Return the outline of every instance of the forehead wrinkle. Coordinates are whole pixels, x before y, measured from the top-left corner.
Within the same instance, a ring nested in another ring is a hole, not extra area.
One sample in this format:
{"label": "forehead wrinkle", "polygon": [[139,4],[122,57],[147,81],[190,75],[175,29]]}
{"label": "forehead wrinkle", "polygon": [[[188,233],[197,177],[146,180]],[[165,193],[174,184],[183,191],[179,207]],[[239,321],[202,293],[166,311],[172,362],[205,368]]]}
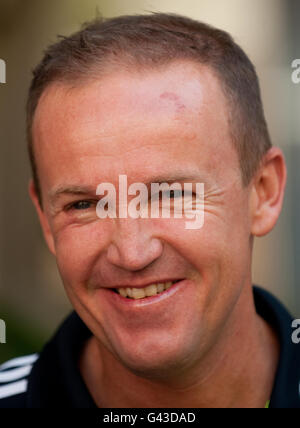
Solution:
{"label": "forehead wrinkle", "polygon": [[[186,144],[195,139],[197,134],[197,123],[185,120],[186,129],[183,134],[182,130],[178,133],[178,123],[169,120],[163,127],[159,126],[160,127],[154,130],[152,124],[145,123],[142,119],[140,123],[134,123],[130,122],[130,127],[128,121],[123,127],[123,137],[126,142],[123,146],[124,153],[138,150],[144,147],[159,146],[166,143],[169,143],[172,138],[176,143]],[[72,147],[76,152],[76,145],[77,141],[84,141],[86,144],[86,150],[90,153],[94,150],[92,146],[94,142],[99,141],[96,150],[97,154],[104,156],[115,156],[113,148],[115,144],[119,145],[119,141],[121,132],[116,133],[112,130],[91,128],[91,133],[86,133],[86,126],[98,122],[94,119],[89,118],[88,120],[78,124],[76,131],[72,129],[69,130],[68,139],[71,144],[67,146],[61,143],[60,150],[63,151]],[[48,126],[37,126],[36,133],[37,140],[38,140],[48,147],[49,135],[51,136],[53,130]],[[127,147],[139,138],[141,140],[137,146],[133,147]],[[66,131],[66,127],[61,129],[62,134]],[[141,129],[140,138],[136,131]],[[149,138],[151,138],[151,142],[147,141]],[[148,135],[150,130],[152,135]]]}

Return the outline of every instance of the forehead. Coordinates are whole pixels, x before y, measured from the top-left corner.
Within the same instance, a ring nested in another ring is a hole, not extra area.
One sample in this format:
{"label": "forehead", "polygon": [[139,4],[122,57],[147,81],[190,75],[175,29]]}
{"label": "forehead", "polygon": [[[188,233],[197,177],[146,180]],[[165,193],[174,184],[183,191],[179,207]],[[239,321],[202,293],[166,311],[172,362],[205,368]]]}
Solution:
{"label": "forehead", "polygon": [[166,69],[130,73],[121,71],[97,80],[71,86],[57,83],[50,85],[41,97],[35,116],[33,125],[34,147],[38,165],[39,174],[45,174],[51,182],[58,173],[62,177],[68,166],[70,172],[72,165],[76,159],[77,172],[84,168],[84,164],[90,163],[90,174],[100,168],[104,171],[108,163],[111,171],[123,165],[122,173],[131,173],[123,168],[132,166],[136,170],[136,161],[139,157],[142,169],[147,170],[147,160],[152,162],[151,168],[166,166],[167,157],[175,161],[195,160],[195,151],[212,166],[222,158],[235,156],[230,139],[226,101],[218,81],[209,68],[185,64],[173,64]]}

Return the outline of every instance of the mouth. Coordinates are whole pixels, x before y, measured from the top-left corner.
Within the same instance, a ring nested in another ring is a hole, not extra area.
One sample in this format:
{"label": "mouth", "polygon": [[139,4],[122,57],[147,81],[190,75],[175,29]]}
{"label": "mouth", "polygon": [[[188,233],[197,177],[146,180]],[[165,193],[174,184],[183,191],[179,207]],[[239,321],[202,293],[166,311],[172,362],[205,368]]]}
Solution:
{"label": "mouth", "polygon": [[178,280],[165,282],[151,284],[143,288],[138,288],[126,287],[113,289],[114,292],[122,296],[123,298],[135,300],[144,299],[158,295],[171,288],[175,284],[181,281],[181,279]]}

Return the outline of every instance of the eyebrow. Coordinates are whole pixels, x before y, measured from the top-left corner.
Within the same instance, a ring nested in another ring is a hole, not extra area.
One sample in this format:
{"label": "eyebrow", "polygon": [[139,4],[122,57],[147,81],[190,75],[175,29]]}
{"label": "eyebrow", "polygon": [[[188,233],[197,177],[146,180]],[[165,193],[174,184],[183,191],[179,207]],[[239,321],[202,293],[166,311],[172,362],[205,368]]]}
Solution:
{"label": "eyebrow", "polygon": [[94,188],[90,186],[72,185],[66,185],[64,186],[60,186],[53,189],[48,193],[49,198],[52,203],[56,201],[60,196],[65,195],[91,195],[95,196],[96,192]]}
{"label": "eyebrow", "polygon": [[147,183],[144,184],[149,185],[152,183],[157,183],[183,181],[188,181],[186,180],[194,181],[200,178],[199,175],[195,174],[190,174],[186,175],[173,173],[174,174],[170,174],[163,176],[157,176],[153,177],[151,181]]}
{"label": "eyebrow", "polygon": [[[96,187],[79,185],[62,185],[64,186],[59,186],[51,190],[48,194],[49,198],[52,203],[56,202],[59,197],[63,195],[88,195],[96,197]],[[185,175],[181,174],[172,173],[167,175],[161,176],[155,176],[148,182],[144,184],[149,188],[152,183],[156,183],[160,184],[165,182],[170,183],[180,182],[189,180],[192,181],[199,179],[196,173],[186,174]]]}

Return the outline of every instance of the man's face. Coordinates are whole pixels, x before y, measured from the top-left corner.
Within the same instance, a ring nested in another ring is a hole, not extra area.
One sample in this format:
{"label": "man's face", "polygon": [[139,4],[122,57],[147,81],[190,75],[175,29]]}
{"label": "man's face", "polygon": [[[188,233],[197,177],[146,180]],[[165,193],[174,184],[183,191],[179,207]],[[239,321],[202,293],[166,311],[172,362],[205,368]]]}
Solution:
{"label": "man's face", "polygon": [[[230,139],[227,106],[218,81],[208,68],[183,63],[170,66],[163,70],[136,73],[116,72],[107,77],[75,87],[54,84],[47,89],[40,100],[33,126],[36,156],[43,200],[43,211],[40,215],[49,248],[55,253],[59,269],[68,295],[75,309],[102,344],[127,367],[139,373],[167,373],[168,369],[188,367],[196,363],[221,335],[222,330],[238,311],[240,291],[250,280],[250,239],[249,190],[243,188],[237,154]],[[186,218],[131,218],[101,219],[96,216],[97,186],[104,182],[113,183],[117,191],[120,174],[126,174],[129,185],[138,182],[149,184],[159,182],[204,183],[204,226],[198,230],[185,229]],[[162,294],[138,300],[123,297],[112,290],[119,288],[146,286],[175,280],[181,280]]]}

